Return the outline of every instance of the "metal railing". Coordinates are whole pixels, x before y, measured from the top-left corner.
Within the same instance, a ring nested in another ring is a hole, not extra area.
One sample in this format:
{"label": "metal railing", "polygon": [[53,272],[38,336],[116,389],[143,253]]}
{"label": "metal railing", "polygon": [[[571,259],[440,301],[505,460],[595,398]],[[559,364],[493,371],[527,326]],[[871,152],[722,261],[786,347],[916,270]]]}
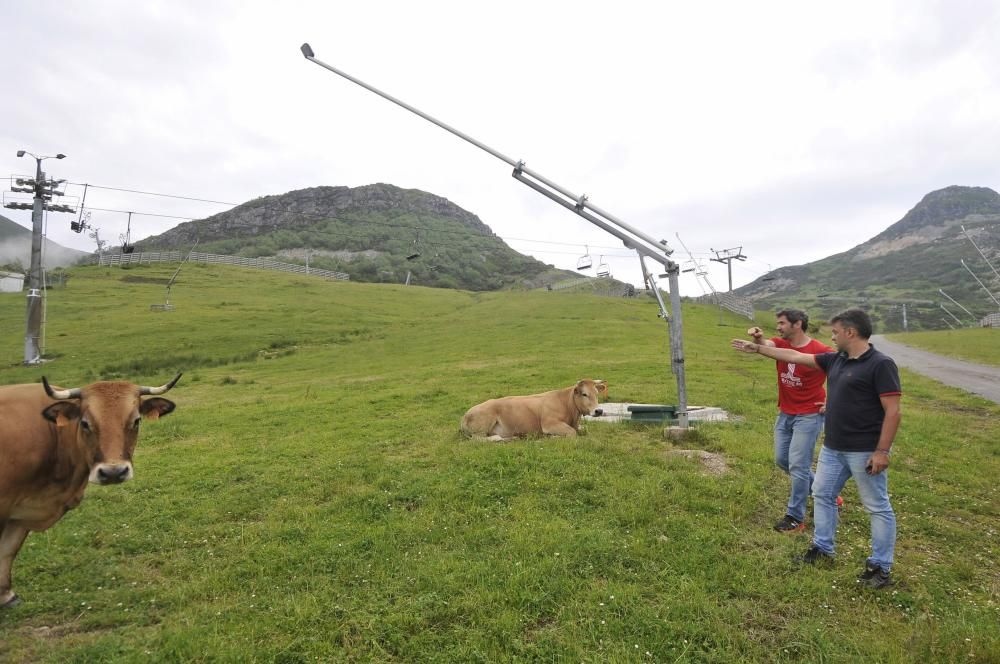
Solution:
{"label": "metal railing", "polygon": [[94,258],[94,262],[101,266],[119,267],[126,265],[150,264],[156,262],[181,262],[186,258],[193,262],[235,265],[252,268],[288,272],[338,280],[350,280],[349,274],[282,262],[267,258],[253,258],[197,252],[168,251],[166,252],[153,252],[105,254]]}

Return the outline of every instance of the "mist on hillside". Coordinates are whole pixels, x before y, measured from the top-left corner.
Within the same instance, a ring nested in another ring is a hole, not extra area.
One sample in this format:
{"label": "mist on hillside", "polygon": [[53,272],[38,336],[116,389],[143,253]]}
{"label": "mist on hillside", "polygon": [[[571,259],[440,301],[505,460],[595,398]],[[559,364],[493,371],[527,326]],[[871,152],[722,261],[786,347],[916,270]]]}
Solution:
{"label": "mist on hillside", "polygon": [[[10,238],[0,242],[0,265],[22,265],[26,272],[30,265],[31,255],[31,241],[30,236],[21,238]],[[86,252],[67,248],[46,239],[43,254],[43,261],[46,268],[67,267],[75,264],[88,255]]]}

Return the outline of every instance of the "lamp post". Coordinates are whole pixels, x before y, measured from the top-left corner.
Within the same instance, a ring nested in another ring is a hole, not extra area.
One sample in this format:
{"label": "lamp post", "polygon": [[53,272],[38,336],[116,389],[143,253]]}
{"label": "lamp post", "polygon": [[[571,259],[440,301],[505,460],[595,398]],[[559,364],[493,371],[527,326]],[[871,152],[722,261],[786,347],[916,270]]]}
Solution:
{"label": "lamp post", "polygon": [[42,312],[41,301],[42,282],[41,277],[41,261],[43,226],[43,216],[46,189],[41,164],[43,160],[51,158],[62,159],[67,155],[60,153],[53,156],[41,156],[22,150],[17,150],[17,157],[29,155],[36,160],[36,174],[34,184],[34,195],[32,211],[32,239],[27,304],[24,364],[29,365],[41,363],[40,341]]}

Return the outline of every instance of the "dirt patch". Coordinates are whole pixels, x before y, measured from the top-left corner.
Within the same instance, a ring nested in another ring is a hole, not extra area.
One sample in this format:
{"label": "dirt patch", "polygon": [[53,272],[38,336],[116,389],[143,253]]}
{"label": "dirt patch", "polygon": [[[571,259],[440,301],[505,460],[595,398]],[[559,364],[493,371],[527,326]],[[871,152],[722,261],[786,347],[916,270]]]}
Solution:
{"label": "dirt patch", "polygon": [[678,449],[672,449],[667,451],[668,455],[680,456],[697,459],[708,473],[714,476],[720,476],[726,474],[729,470],[728,466],[723,455],[702,450]]}
{"label": "dirt patch", "polygon": [[137,283],[150,284],[165,285],[169,282],[169,278],[150,277],[135,275],[127,275],[120,278],[121,281],[125,283]]}

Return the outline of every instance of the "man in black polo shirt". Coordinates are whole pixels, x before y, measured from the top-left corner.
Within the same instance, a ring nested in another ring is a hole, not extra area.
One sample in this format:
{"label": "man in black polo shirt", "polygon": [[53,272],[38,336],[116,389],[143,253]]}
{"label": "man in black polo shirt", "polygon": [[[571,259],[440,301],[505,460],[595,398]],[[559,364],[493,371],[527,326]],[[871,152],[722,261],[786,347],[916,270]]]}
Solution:
{"label": "man in black polo shirt", "polygon": [[827,376],[826,434],[820,453],[813,488],[815,529],[812,545],[800,560],[810,563],[833,558],[838,513],[835,501],[847,479],[854,477],[862,503],[870,516],[872,535],[872,552],[858,580],[871,588],[880,588],[890,585],[896,532],[896,519],[888,497],[887,476],[891,447],[901,419],[900,406],[901,390],[897,367],[892,359],[875,349],[869,342],[873,327],[870,317],[861,309],[849,309],[831,319],[833,342],[839,352],[808,355],[789,349],[779,349],[743,340],[732,340],[732,347],[744,352],[761,354],[772,359],[802,364],[823,370]]}

